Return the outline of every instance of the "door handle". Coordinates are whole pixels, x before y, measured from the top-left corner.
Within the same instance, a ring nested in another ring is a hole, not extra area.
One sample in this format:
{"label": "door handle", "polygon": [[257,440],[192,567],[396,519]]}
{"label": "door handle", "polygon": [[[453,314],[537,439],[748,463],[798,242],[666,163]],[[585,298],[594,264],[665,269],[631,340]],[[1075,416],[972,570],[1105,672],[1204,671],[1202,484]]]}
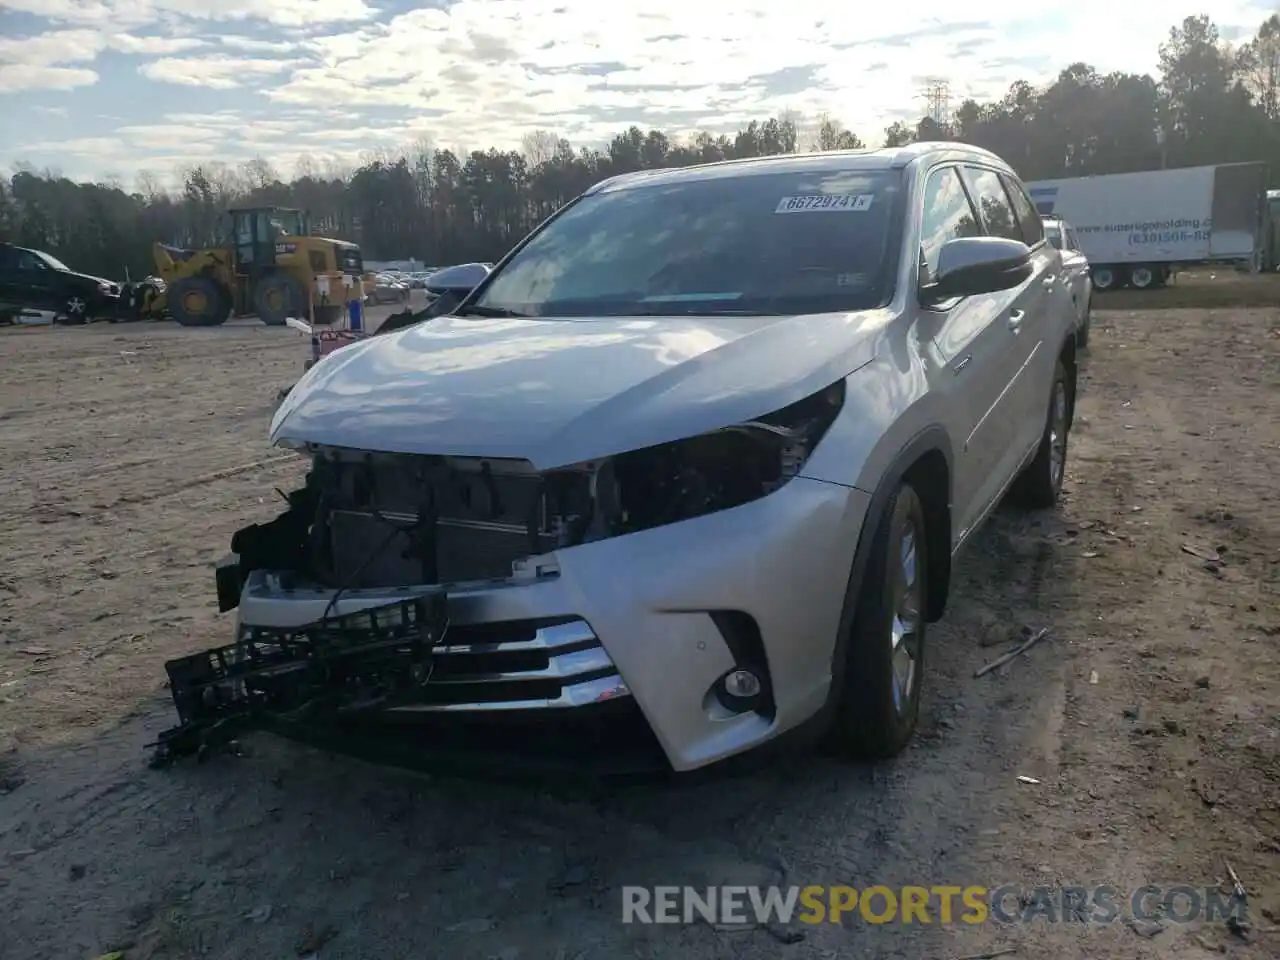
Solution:
{"label": "door handle", "polygon": [[1025,316],[1025,311],[1021,310],[1015,310],[1010,313],[1008,320],[1008,326],[1010,330],[1017,332],[1021,326]]}

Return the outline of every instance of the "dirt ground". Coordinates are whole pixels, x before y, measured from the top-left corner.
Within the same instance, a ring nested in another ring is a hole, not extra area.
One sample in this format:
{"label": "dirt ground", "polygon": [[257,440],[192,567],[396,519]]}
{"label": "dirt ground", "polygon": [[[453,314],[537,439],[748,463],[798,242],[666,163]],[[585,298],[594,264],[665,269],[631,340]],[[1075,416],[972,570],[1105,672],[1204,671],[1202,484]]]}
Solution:
{"label": "dirt ground", "polygon": [[[298,377],[308,347],[295,332],[248,325],[189,331],[164,325],[0,330],[0,635],[0,920],[6,957],[80,959],[120,950],[129,958],[323,957],[578,960],[593,958],[1078,957],[1276,957],[1280,947],[1280,307],[1243,308],[1182,288],[1111,297],[1095,316],[1062,509],[1031,517],[1002,508],[959,563],[951,611],[932,633],[925,709],[918,740],[898,761],[870,768],[809,754],[743,778],[577,791],[428,777],[335,757],[261,735],[246,740],[245,755],[160,772],[147,770],[145,744],[173,718],[161,681],[166,657],[227,641],[227,620],[215,614],[210,563],[239,525],[275,514],[273,490],[300,475],[299,464],[264,447],[275,392]],[[749,883],[1020,886],[1209,887],[1227,883],[1230,865],[1249,894],[1249,929],[1204,922],[870,925],[862,920],[785,930],[622,925],[619,888],[626,884]],[[999,671],[974,678],[1023,629],[1047,627],[1050,637]]]}

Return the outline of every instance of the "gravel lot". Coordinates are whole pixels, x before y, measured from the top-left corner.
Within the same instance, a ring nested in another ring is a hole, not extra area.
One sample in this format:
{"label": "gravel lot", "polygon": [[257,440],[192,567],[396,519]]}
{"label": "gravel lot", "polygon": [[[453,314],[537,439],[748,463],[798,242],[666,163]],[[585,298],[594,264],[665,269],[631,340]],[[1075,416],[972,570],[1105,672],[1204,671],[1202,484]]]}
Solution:
{"label": "gravel lot", "polygon": [[[277,511],[272,487],[292,484],[300,465],[264,447],[265,428],[278,390],[298,377],[309,348],[297,333],[247,323],[207,331],[148,325],[0,330],[0,494],[0,920],[9,957],[265,957],[379,958],[709,958],[961,957],[1013,949],[1021,957],[1276,957],[1280,947],[1280,433],[1280,309],[1239,303],[1280,303],[1276,283],[1251,281],[1223,300],[1183,289],[1111,297],[1095,318],[1062,510],[1032,518],[1002,509],[963,560],[951,611],[935,632],[920,739],[898,762],[869,768],[806,755],[750,776],[693,783],[574,791],[427,777],[324,754],[263,735],[247,739],[245,755],[158,773],[146,769],[144,744],[173,718],[161,683],[165,658],[227,641],[227,621],[215,613],[210,564],[236,528]],[[863,920],[784,931],[620,924],[622,884],[790,883],[871,885],[1219,885],[1229,863],[1249,892],[1251,929],[1237,934],[1220,924],[867,925]],[[1023,628],[1050,627],[1051,638],[993,675],[972,677]]]}

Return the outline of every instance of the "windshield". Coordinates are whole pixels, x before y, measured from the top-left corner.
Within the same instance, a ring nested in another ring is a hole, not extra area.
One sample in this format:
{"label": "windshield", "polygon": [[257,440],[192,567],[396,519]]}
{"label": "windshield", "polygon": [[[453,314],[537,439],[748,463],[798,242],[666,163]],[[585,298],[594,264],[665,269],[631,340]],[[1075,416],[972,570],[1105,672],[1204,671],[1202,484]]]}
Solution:
{"label": "windshield", "polygon": [[271,225],[283,236],[302,236],[305,232],[302,225],[302,218],[300,212],[294,211],[277,210],[270,214]]}
{"label": "windshield", "polygon": [[1044,225],[1046,237],[1054,248],[1061,250],[1063,245],[1062,242],[1062,235],[1061,230],[1057,223],[1047,222]]}
{"label": "windshield", "polygon": [[813,171],[709,177],[606,191],[579,199],[538,233],[498,272],[471,307],[479,312],[544,316],[701,315],[771,313],[793,314],[868,309],[891,297],[897,251],[892,226],[899,220],[900,173],[896,171]]}
{"label": "windshield", "polygon": [[63,271],[70,272],[70,268],[51,255],[40,251],[35,251],[36,255],[52,268]]}

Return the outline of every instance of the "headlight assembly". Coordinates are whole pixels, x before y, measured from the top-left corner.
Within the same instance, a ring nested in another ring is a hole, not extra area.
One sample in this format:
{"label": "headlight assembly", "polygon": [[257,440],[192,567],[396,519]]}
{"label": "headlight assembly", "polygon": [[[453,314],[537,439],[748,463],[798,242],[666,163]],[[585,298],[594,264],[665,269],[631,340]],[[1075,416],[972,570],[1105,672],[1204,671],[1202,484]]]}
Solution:
{"label": "headlight assembly", "polygon": [[548,512],[561,532],[560,547],[625,534],[685,520],[749,503],[773,492],[798,475],[842,407],[846,392],[842,380],[773,414],[683,440],[617,455],[604,461],[546,474]]}

